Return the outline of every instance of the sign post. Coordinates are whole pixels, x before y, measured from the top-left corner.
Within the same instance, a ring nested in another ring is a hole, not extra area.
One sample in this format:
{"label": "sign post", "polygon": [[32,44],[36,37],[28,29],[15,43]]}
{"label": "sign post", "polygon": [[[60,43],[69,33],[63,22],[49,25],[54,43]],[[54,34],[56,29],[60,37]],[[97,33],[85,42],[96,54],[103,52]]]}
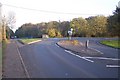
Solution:
{"label": "sign post", "polygon": [[86,47],[87,50],[89,44],[89,40],[87,40],[85,45]]}
{"label": "sign post", "polygon": [[68,31],[69,36],[68,37],[69,40],[71,40],[73,28],[72,27],[70,31]]}

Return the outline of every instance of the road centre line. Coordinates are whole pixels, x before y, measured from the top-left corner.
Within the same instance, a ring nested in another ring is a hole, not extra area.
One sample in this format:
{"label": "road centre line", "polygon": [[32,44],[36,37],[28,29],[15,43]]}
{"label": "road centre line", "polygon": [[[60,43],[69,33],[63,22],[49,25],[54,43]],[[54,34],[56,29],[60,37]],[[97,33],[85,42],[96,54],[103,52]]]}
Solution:
{"label": "road centre line", "polygon": [[120,67],[119,65],[106,65],[106,67],[111,68],[116,68]]}
{"label": "road centre line", "polygon": [[86,57],[84,58],[96,59],[100,59],[111,60],[120,60],[120,59],[112,58],[100,57]]}
{"label": "road centre line", "polygon": [[71,52],[72,51],[65,50],[65,52],[69,53],[75,56],[85,60],[90,62],[94,62],[94,61],[87,59],[84,57],[82,57]]}

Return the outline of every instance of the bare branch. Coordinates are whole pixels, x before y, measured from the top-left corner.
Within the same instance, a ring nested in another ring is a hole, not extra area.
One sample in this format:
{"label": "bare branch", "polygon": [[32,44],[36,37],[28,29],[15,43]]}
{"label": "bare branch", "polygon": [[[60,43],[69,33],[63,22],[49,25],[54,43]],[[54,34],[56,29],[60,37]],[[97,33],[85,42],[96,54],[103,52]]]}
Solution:
{"label": "bare branch", "polygon": [[11,30],[12,29],[15,27],[16,20],[15,13],[11,11],[12,12],[9,12],[7,19],[7,24]]}

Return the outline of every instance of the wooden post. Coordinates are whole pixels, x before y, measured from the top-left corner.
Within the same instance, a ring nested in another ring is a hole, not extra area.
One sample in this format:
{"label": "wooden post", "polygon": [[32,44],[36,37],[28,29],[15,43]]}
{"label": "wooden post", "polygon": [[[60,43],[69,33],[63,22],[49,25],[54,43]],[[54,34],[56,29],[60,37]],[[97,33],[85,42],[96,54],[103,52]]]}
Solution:
{"label": "wooden post", "polygon": [[2,31],[3,40],[7,41],[6,40],[6,26],[5,15],[4,18],[2,21],[2,30],[3,32]]}

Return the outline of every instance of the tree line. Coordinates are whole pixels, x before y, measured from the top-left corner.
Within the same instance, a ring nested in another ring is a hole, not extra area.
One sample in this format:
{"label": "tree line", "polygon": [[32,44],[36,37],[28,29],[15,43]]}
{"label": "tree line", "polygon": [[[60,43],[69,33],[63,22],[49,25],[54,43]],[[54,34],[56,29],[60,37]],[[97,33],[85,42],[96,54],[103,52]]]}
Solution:
{"label": "tree line", "polygon": [[15,34],[18,38],[29,37],[29,38],[34,37],[42,37],[43,34],[46,34],[50,36],[48,37],[67,37],[68,35],[68,29],[69,31],[72,27],[73,29],[73,35],[71,36],[78,37],[109,37],[120,36],[120,8],[116,7],[116,10],[112,13],[114,14],[108,17],[106,17],[102,15],[95,16],[91,16],[87,18],[85,18],[85,19],[81,17],[72,19],[71,21],[57,21],[43,22],[35,24],[29,23],[24,24],[16,30]]}

